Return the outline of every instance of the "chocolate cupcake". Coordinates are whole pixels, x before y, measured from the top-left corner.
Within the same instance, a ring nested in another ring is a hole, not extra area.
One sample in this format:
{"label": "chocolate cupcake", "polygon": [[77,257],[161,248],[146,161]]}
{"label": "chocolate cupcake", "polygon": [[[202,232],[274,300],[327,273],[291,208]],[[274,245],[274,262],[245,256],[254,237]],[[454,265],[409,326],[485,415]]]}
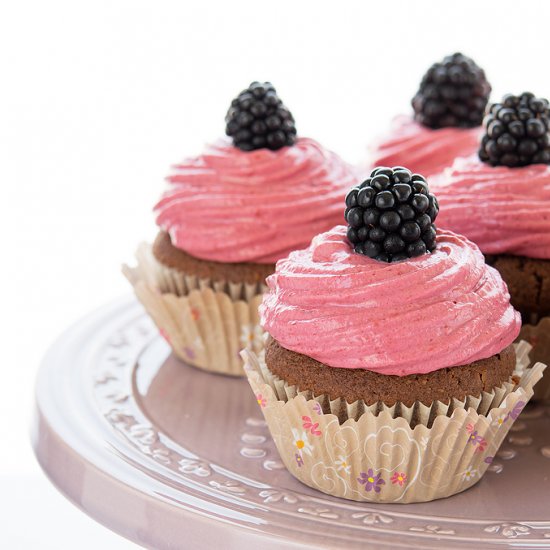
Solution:
{"label": "chocolate cupcake", "polygon": [[408,167],[429,177],[438,174],[451,165],[456,157],[467,155],[475,152],[478,145],[484,111],[491,89],[484,72],[473,60],[460,53],[455,53],[432,65],[423,77],[419,88],[412,101],[414,115],[399,115],[393,122],[389,135],[382,137],[370,148],[371,166],[404,164]]}
{"label": "chocolate cupcake", "polygon": [[137,252],[138,266],[134,269],[124,268],[140,299],[177,355],[188,363],[207,370],[235,375],[243,375],[239,351],[246,347],[259,351],[264,345],[257,311],[265,285],[265,277],[274,271],[276,261],[294,249],[306,246],[314,235],[342,222],[343,216],[339,203],[343,192],[357,181],[354,170],[337,156],[310,138],[298,137],[293,116],[283,104],[271,84],[254,82],[233,100],[226,117],[226,138],[206,147],[200,156],[187,159],[175,166],[167,179],[167,188],[154,209],[159,232],[153,246],[143,244]]}
{"label": "chocolate cupcake", "polygon": [[[456,160],[452,168],[446,171],[434,186],[443,207],[439,223],[441,227],[462,233],[477,244],[486,257],[487,262],[498,270],[508,285],[513,306],[519,310],[526,326],[523,333],[532,335],[537,333],[534,360],[550,361],[550,356],[541,355],[542,349],[548,347],[550,336],[544,336],[543,326],[548,326],[550,313],[550,166],[550,111],[547,99],[536,98],[532,93],[524,93],[519,96],[506,95],[502,102],[491,105],[484,123],[485,131],[480,143],[479,154]],[[550,379],[537,386],[537,396],[550,396]],[[543,327],[535,328],[542,321]]]}
{"label": "chocolate cupcake", "polygon": [[501,352],[484,359],[479,359],[465,365],[442,368],[424,374],[394,375],[381,374],[364,368],[327,368],[327,365],[309,356],[286,349],[276,340],[270,337],[265,348],[265,362],[272,374],[292,385],[317,395],[326,395],[329,399],[344,398],[349,404],[360,400],[369,406],[381,402],[391,407],[398,402],[410,408],[417,401],[428,406],[435,401],[448,402],[452,399],[464,400],[470,395],[480,395],[484,392],[489,393],[509,380],[516,366],[516,356],[513,346],[509,345]]}
{"label": "chocolate cupcake", "polygon": [[523,343],[516,350],[512,345],[520,330],[520,315],[511,307],[507,287],[496,270],[487,265],[477,246],[461,236],[434,227],[439,205],[423,177],[401,167],[375,169],[367,180],[349,192],[346,199],[348,227],[338,226],[314,238],[309,248],[291,253],[267,280],[269,288],[260,307],[262,325],[269,335],[264,359],[245,352],[247,374],[285,465],[299,480],[326,493],[354,500],[388,502],[419,502],[445,497],[467,489],[480,479],[520,410],[531,396],[543,366],[524,371],[529,344]]}

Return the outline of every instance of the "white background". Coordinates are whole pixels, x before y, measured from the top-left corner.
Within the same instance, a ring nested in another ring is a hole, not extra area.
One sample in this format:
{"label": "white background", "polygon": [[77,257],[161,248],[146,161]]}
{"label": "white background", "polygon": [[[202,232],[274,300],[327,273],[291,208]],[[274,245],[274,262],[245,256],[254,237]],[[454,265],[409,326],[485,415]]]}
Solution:
{"label": "white background", "polygon": [[202,144],[223,134],[225,113],[232,98],[252,80],[271,80],[296,118],[299,134],[314,137],[352,162],[362,159],[368,139],[385,130],[392,115],[406,111],[422,75],[431,63],[458,49],[471,56],[486,70],[496,96],[526,90],[550,97],[548,30],[550,3],[542,1],[338,1],[207,1],[60,1],[37,2],[13,1],[0,4],[0,216],[2,265],[0,271],[0,338],[2,353],[0,406],[0,545],[4,548],[129,548],[134,546],[96,524],[59,496],[37,467],[28,441],[34,378],[41,356],[51,341],[67,325],[91,309],[130,290],[118,269],[122,261],[129,260],[136,243],[155,234],[151,210],[170,164],[200,151]]}

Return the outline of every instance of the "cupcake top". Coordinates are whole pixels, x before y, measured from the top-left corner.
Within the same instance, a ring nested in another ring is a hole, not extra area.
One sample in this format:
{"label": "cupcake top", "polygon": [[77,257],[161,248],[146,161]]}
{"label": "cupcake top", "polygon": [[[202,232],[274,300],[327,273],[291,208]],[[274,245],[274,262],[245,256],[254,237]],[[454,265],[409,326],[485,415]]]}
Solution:
{"label": "cupcake top", "polygon": [[354,253],[347,240],[345,226],[338,226],[330,231],[316,236],[308,249],[292,252],[289,257],[278,262],[276,273],[267,279],[269,290],[260,309],[263,327],[285,348],[311,357],[329,366],[340,368],[361,368],[384,374],[401,376],[426,373],[446,367],[462,365],[497,354],[514,341],[520,330],[520,317],[510,304],[508,290],[497,271],[486,265],[478,248],[464,237],[442,230],[438,232],[436,250],[431,254],[396,263],[385,263]]}
{"label": "cupcake top", "polygon": [[437,174],[450,165],[456,157],[470,154],[477,149],[481,122],[491,89],[484,72],[473,60],[460,53],[455,53],[432,65],[423,77],[418,90],[412,100],[414,117],[400,116],[394,120],[389,136],[381,139],[371,152],[376,165],[389,165],[406,163],[408,167],[427,176]]}
{"label": "cupcake top", "polygon": [[493,104],[490,108],[484,124],[485,132],[481,140],[479,154],[457,159],[452,167],[434,185],[443,208],[439,221],[441,226],[462,233],[472,240],[487,254],[507,254],[546,259],[550,259],[550,154],[550,112],[547,101],[527,92],[518,96],[506,95],[502,102]]}
{"label": "cupcake top", "polygon": [[518,255],[533,258],[550,259],[550,166],[539,164],[517,168],[502,166],[492,167],[480,161],[477,155],[458,159],[441,180],[434,187],[442,207],[438,225],[466,235],[477,244],[484,254],[503,254]]}
{"label": "cupcake top", "polygon": [[226,117],[226,132],[232,139],[223,139],[208,146],[200,156],[187,159],[175,166],[167,181],[167,188],[155,208],[157,225],[169,233],[173,245],[200,259],[229,263],[243,262],[272,263],[295,249],[307,246],[313,236],[344,221],[340,205],[341,195],[357,180],[353,168],[311,138],[297,137],[293,117],[280,100],[271,84],[254,82],[233,101]]}
{"label": "cupcake top", "polygon": [[274,151],[262,148],[252,152],[243,152],[224,139],[207,147],[202,155],[180,163],[168,178],[168,188],[155,208],[158,225],[169,233],[173,245],[200,259],[225,262],[273,263],[293,250],[307,246],[313,236],[344,221],[340,203],[342,195],[356,180],[353,170],[335,154],[325,149],[313,139],[298,138],[295,145]]}
{"label": "cupcake top", "polygon": [[367,180],[348,194],[346,217],[350,227],[338,226],[314,238],[307,249],[296,251],[277,263],[277,271],[267,279],[269,289],[260,308],[262,326],[285,348],[308,356],[331,367],[368,370],[387,375],[423,374],[443,368],[464,365],[500,352],[515,340],[520,330],[520,317],[510,304],[508,290],[497,271],[485,264],[483,256],[475,244],[449,231],[435,231],[434,221],[438,210],[437,201],[427,188],[425,180],[401,167],[376,169]]}

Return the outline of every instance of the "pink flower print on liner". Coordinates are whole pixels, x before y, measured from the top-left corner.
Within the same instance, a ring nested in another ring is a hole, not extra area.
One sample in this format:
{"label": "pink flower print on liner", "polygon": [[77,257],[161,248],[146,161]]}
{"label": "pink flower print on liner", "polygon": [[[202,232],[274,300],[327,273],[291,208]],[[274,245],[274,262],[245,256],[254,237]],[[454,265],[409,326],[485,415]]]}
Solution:
{"label": "pink flower print on liner", "polygon": [[487,446],[487,442],[483,437],[482,439],[479,443],[476,449],[476,452],[480,452],[485,451],[485,450]]}
{"label": "pink flower print on liner", "polygon": [[487,456],[484,460],[485,463],[487,464],[491,464],[493,462],[494,458],[494,456]]}
{"label": "pink flower print on liner", "polygon": [[303,426],[304,430],[309,430],[312,435],[316,436],[320,436],[322,432],[318,429],[319,423],[313,423],[312,419],[308,416],[302,416]]}
{"label": "pink flower print on liner", "polygon": [[171,342],[169,337],[167,333],[164,329],[160,328],[159,331],[160,334],[164,339],[167,343],[171,345]]}
{"label": "pink flower print on liner", "polygon": [[468,424],[466,429],[470,435],[469,435],[468,439],[468,443],[474,445],[476,451],[484,451],[487,445],[487,441],[483,437],[479,435],[477,431],[472,424]]}
{"label": "pink flower print on liner", "polygon": [[183,348],[183,351],[186,357],[191,360],[195,359],[196,356],[195,351],[191,348],[187,346]]}
{"label": "pink flower print on liner", "polygon": [[266,406],[267,402],[266,398],[261,395],[263,394],[259,394],[256,396],[258,405],[263,408]]}
{"label": "pink flower print on liner", "polygon": [[397,484],[402,487],[406,482],[407,480],[407,475],[404,473],[395,472],[390,479],[393,485]]}
{"label": "pink flower print on liner", "polygon": [[367,473],[363,472],[362,471],[358,479],[357,477],[358,482],[365,485],[365,489],[368,493],[373,490],[377,493],[381,493],[381,486],[385,485],[385,481],[381,477],[381,473],[374,474],[373,469],[369,468]]}
{"label": "pink flower print on liner", "polygon": [[200,316],[200,311],[197,309],[193,307],[191,307],[190,310],[192,319],[195,321],[199,320]]}

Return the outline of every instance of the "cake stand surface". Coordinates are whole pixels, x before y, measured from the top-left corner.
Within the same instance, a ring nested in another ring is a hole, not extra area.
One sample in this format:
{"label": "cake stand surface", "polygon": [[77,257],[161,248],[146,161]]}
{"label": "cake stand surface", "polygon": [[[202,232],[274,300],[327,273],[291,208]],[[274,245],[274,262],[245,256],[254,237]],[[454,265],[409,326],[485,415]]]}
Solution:
{"label": "cake stand surface", "polygon": [[445,500],[420,504],[369,505],[329,497],[299,483],[284,469],[247,381],[202,372],[175,359],[142,308],[134,300],[126,299],[104,307],[84,318],[60,337],[45,357],[38,376],[32,435],[34,450],[43,469],[58,489],[91,517],[131,540],[148,547],[166,549],[404,548],[504,548],[550,548],[550,405],[530,406],[522,413],[483,480],[470,490]]}

